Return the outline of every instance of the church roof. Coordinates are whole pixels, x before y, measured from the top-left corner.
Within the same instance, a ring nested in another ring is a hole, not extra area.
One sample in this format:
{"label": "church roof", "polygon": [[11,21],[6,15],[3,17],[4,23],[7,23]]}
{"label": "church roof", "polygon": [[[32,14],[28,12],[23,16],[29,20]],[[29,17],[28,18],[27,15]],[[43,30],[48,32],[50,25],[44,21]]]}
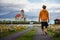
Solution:
{"label": "church roof", "polygon": [[18,14],[14,17],[17,18],[23,16],[20,14]]}

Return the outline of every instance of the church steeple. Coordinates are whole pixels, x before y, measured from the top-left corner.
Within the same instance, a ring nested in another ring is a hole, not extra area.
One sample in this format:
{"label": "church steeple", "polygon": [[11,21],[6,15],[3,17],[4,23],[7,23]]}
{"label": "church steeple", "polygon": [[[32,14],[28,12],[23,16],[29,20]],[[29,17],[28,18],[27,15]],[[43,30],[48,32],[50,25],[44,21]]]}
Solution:
{"label": "church steeple", "polygon": [[23,8],[21,11],[22,16],[24,20],[25,21],[26,21],[26,17],[25,16]]}

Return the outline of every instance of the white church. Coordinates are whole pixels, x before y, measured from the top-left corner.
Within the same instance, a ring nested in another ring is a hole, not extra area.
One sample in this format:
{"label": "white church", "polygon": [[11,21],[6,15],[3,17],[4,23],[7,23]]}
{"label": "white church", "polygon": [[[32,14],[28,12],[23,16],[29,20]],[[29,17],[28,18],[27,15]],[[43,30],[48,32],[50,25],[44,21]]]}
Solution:
{"label": "white church", "polygon": [[18,21],[26,21],[26,17],[25,16],[23,8],[20,12],[21,13],[19,13],[15,16],[15,20]]}

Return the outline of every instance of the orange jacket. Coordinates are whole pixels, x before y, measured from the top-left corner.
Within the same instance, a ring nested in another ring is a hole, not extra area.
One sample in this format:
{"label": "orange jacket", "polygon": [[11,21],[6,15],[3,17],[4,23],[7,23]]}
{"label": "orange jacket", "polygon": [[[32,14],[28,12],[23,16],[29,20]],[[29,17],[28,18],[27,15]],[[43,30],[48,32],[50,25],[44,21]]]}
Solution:
{"label": "orange jacket", "polygon": [[41,19],[41,21],[47,21],[49,18],[49,14],[47,10],[45,9],[44,9],[40,11],[39,15],[39,19]]}

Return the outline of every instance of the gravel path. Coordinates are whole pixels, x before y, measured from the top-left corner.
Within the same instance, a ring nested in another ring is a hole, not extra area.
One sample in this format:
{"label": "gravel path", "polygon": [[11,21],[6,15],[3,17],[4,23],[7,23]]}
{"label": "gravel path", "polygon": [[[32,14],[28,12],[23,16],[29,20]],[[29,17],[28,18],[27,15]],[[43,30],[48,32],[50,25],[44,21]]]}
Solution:
{"label": "gravel path", "polygon": [[1,40],[15,40],[23,35],[27,32],[31,30],[33,27],[29,27],[28,29],[21,32],[15,33],[6,37],[0,39]]}
{"label": "gravel path", "polygon": [[36,34],[33,38],[33,40],[55,40],[53,38],[48,35],[42,35],[43,33],[41,29],[42,28],[36,27]]}

